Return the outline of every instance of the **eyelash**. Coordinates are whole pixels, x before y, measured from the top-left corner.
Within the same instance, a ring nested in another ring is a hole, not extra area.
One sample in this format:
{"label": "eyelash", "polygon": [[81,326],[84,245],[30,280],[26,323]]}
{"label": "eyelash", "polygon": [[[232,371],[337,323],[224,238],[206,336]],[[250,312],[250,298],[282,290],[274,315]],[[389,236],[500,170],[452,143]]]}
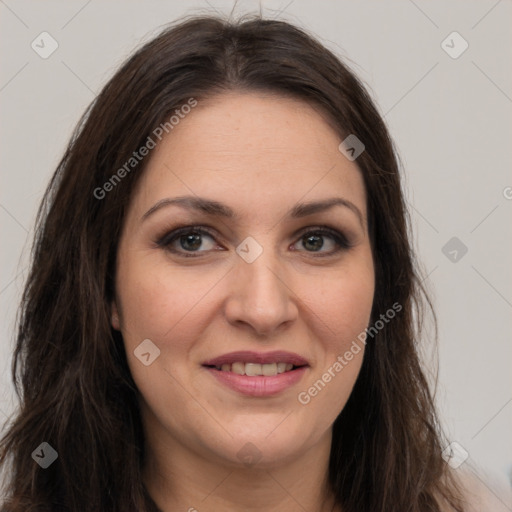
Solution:
{"label": "eyelash", "polygon": [[[215,240],[215,235],[213,231],[204,226],[185,226],[173,230],[167,233],[156,241],[157,245],[173,253],[186,258],[191,258],[201,257],[201,253],[209,252],[211,251],[194,251],[184,252],[171,248],[172,243],[187,234],[191,234],[206,235]],[[299,241],[308,235],[327,236],[333,239],[337,247],[328,253],[317,253],[314,251],[304,251],[311,254],[315,257],[328,257],[336,254],[343,250],[351,249],[351,245],[344,234],[334,229],[325,226],[309,227],[299,233]]]}

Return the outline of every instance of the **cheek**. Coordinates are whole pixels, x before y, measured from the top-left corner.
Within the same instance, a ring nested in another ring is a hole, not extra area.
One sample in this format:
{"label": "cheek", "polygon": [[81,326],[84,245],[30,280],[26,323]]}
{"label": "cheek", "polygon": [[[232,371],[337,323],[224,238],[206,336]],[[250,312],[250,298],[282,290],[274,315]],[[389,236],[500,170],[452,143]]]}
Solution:
{"label": "cheek", "polygon": [[360,371],[365,351],[364,335],[369,323],[373,303],[374,291],[373,266],[369,264],[368,260],[360,259],[357,264],[351,265],[324,281],[322,286],[317,288],[315,292],[309,294],[308,303],[315,319],[317,344],[316,349],[317,364],[312,370],[310,377],[301,390],[297,398],[299,403],[314,416],[312,410],[317,410],[320,415],[316,420],[326,427],[336,418],[346,404]]}
{"label": "cheek", "polygon": [[[123,337],[130,370],[139,390],[152,411],[169,411],[171,404],[179,410],[186,410],[190,405],[189,396],[179,384],[186,381],[187,359],[191,348],[203,329],[201,322],[208,319],[208,293],[222,277],[224,272],[218,270],[202,271],[198,267],[186,269],[174,267],[167,260],[161,261],[147,257],[142,253],[133,253],[133,259],[127,259],[120,263],[118,270],[117,290],[121,303]],[[148,338],[159,350],[156,358],[150,357],[151,363],[147,366],[137,356],[141,343]],[[166,415],[166,422],[173,425],[176,420],[172,415]]]}
{"label": "cheek", "polygon": [[140,337],[154,338],[161,343],[174,332],[181,331],[183,323],[189,323],[190,316],[197,316],[207,302],[207,296],[222,279],[225,273],[220,269],[201,270],[198,266],[186,269],[174,267],[169,262],[151,261],[146,262],[143,258],[139,261],[129,261],[119,267],[118,293],[122,300],[123,327],[130,339],[130,333]]}
{"label": "cheek", "polygon": [[317,327],[323,331],[322,339],[327,343],[329,352],[342,350],[368,326],[372,309],[374,294],[374,283],[373,266],[364,259],[360,259],[354,264],[325,276],[318,284],[318,286],[306,285],[304,296],[308,298],[305,302],[317,319]]}

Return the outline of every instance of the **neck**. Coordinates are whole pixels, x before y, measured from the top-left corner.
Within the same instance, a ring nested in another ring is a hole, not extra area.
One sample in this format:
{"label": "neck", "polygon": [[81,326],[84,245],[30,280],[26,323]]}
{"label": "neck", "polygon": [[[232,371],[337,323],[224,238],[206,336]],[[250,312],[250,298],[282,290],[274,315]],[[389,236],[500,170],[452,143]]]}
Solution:
{"label": "neck", "polygon": [[215,512],[221,510],[241,510],[252,512],[264,510],[270,512],[293,512],[305,510],[313,512],[326,512],[337,511],[334,496],[328,486],[328,466],[332,435],[330,428],[317,443],[285,463],[278,463],[262,468],[245,466],[229,461],[218,461],[214,456],[210,457],[189,449],[166,432],[161,435],[147,436],[146,458],[143,470],[144,482],[150,495],[162,512],[180,511],[195,512]]}

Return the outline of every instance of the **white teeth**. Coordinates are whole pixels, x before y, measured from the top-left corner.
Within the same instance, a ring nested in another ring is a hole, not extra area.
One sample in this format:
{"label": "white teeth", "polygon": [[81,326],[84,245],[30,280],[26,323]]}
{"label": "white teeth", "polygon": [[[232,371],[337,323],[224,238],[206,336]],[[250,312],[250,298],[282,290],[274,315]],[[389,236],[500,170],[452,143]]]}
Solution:
{"label": "white teeth", "polygon": [[262,375],[262,366],[261,364],[253,363],[246,363],[245,366],[245,372],[247,376],[251,376]]}
{"label": "white teeth", "polygon": [[232,364],[226,363],[216,367],[217,370],[235,373],[239,375],[256,376],[273,376],[292,370],[294,364],[284,362],[259,364],[260,363],[250,363],[236,362]]}
{"label": "white teeth", "polygon": [[245,370],[245,366],[244,363],[240,362],[236,362],[231,365],[231,370],[232,372],[240,375],[244,375],[246,374]]}
{"label": "white teeth", "polygon": [[273,376],[277,375],[277,364],[275,363],[271,363],[269,364],[263,364],[262,367],[262,374],[265,376]]}

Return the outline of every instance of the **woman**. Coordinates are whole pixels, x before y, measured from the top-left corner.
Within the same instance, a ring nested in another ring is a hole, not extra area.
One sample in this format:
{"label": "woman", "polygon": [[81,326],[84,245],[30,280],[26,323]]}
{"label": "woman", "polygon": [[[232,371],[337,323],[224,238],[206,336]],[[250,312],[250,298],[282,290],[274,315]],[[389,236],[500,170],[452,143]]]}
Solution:
{"label": "woman", "polygon": [[287,23],[256,18],[230,23],[212,17],[197,17],[175,24],[135,53],[111,79],[83,117],[50,184],[39,213],[32,268],[23,298],[13,370],[20,382],[21,406],[1,442],[0,462],[9,470],[4,508],[9,512],[34,510],[97,511],[252,510],[365,511],[467,511],[468,500],[441,454],[448,443],[440,433],[433,400],[417,354],[424,292],[414,266],[396,156],[387,129],[362,84],[340,60],[303,31]]}

